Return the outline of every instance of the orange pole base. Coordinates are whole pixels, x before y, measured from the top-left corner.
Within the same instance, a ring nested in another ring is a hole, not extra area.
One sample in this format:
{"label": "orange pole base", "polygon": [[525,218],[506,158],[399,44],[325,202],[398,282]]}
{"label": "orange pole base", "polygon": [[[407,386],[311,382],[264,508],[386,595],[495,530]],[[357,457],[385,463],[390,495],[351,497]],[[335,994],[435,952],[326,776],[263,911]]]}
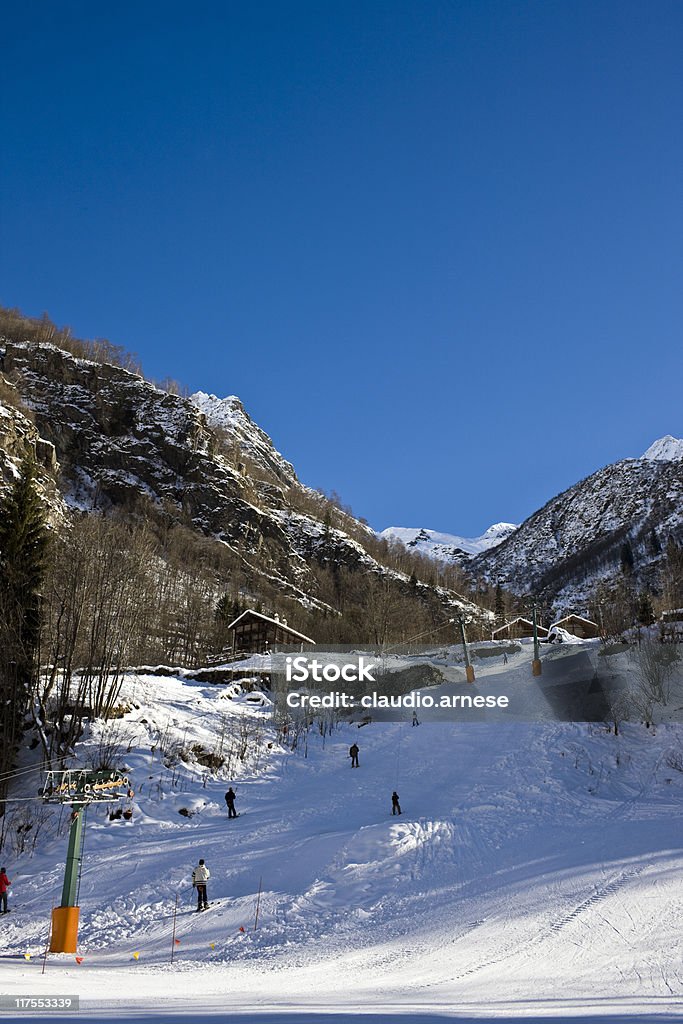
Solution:
{"label": "orange pole base", "polygon": [[466,666],[466,678],[468,683],[473,683],[475,680],[475,675],[474,668],[471,664]]}
{"label": "orange pole base", "polygon": [[533,676],[540,676],[542,673],[542,668],[541,661],[537,659],[532,661],[532,672]]}
{"label": "orange pole base", "polygon": [[52,909],[52,923],[50,947],[50,952],[76,953],[77,949],[77,943],[79,916],[79,907],[57,907]]}

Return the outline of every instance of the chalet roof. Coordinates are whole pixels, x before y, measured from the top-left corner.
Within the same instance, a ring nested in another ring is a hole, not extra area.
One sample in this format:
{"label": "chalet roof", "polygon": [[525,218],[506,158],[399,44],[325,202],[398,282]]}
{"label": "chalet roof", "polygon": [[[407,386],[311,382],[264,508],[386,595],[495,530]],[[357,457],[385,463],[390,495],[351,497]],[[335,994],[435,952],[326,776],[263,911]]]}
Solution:
{"label": "chalet roof", "polygon": [[298,639],[311,644],[315,644],[314,640],[295,630],[279,619],[275,619],[262,614],[252,609],[247,609],[236,618],[227,628],[232,630],[236,627],[238,623],[246,617],[250,617],[257,618],[266,622],[270,623],[284,632]]}
{"label": "chalet roof", "polygon": [[[504,623],[503,625],[492,631],[492,636],[494,636],[498,633],[503,631],[519,623],[524,625],[533,629],[533,622],[523,617],[519,616],[512,621]],[[539,624],[537,627],[538,632],[547,633],[547,629]]]}
{"label": "chalet roof", "polygon": [[573,622],[580,622],[595,628],[599,628],[597,623],[574,613],[567,615],[553,623],[553,626],[557,626],[562,627],[562,623]]}

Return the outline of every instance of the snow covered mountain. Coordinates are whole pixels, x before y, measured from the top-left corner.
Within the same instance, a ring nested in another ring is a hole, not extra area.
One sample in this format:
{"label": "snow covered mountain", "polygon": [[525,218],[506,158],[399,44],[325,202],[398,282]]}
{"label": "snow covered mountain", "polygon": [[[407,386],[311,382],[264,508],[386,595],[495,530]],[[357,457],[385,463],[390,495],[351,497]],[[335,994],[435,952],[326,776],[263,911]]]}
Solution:
{"label": "snow covered mountain", "polygon": [[480,537],[470,538],[424,529],[389,527],[377,534],[382,538],[388,540],[398,540],[408,548],[442,561],[453,562],[466,560],[501,543],[511,535],[517,528],[516,524],[504,523],[497,523],[488,528]]}
{"label": "snow covered mountain", "polygon": [[642,459],[661,461],[674,461],[683,460],[683,439],[677,439],[670,435],[666,435],[653,443],[642,456]]}
{"label": "snow covered mountain", "polygon": [[640,458],[625,459],[601,469],[554,498],[520,525],[518,529],[499,545],[474,557],[473,569],[493,582],[501,580],[520,593],[534,592],[552,601],[558,611],[585,606],[588,595],[600,580],[608,581],[620,573],[624,564],[628,564],[635,585],[652,584],[669,540],[683,542],[683,440],[667,436],[654,442]]}
{"label": "snow covered mountain", "polygon": [[[372,529],[298,481],[294,468],[277,450],[268,435],[249,417],[239,399],[197,392],[189,399],[163,390],[123,366],[80,357],[53,344],[1,338],[0,407],[0,490],[11,478],[21,454],[31,450],[44,465],[44,484],[50,483],[53,505],[65,504],[80,512],[113,512],[180,524],[231,549],[241,567],[243,591],[254,601],[284,597],[305,610],[328,614],[332,608],[320,595],[319,566],[331,566],[375,580],[382,576],[390,588],[409,602],[433,602],[440,607],[463,606],[463,601],[443,590],[423,586],[418,597],[409,587],[409,576],[377,561],[369,549],[378,542]],[[481,609],[467,605],[473,616],[480,617]]]}
{"label": "snow covered mountain", "polygon": [[228,396],[224,398],[198,391],[190,396],[189,401],[198,408],[205,417],[210,426],[225,433],[238,449],[238,462],[240,456],[245,455],[254,464],[272,472],[286,484],[291,485],[297,481],[294,467],[276,450],[270,437],[247,414],[241,401],[237,396]]}

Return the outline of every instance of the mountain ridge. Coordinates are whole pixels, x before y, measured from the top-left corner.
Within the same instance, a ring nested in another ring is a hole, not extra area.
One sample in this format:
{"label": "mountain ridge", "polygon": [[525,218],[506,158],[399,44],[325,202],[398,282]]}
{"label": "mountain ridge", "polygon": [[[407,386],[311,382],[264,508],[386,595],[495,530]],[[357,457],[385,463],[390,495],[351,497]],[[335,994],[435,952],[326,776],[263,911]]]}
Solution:
{"label": "mountain ridge", "polygon": [[436,559],[448,562],[459,562],[466,561],[472,556],[500,544],[517,529],[517,525],[503,522],[492,524],[481,536],[471,538],[420,528],[389,527],[379,532],[377,536],[389,540],[398,540],[406,546]]}
{"label": "mountain ridge", "polygon": [[388,528],[380,534],[416,548],[439,562],[460,561],[474,575],[494,585],[500,582],[518,594],[538,594],[555,607],[556,612],[587,611],[594,589],[602,583],[608,586],[621,578],[626,563],[631,584],[649,591],[658,589],[658,572],[668,543],[683,544],[683,441],[668,434],[655,440],[640,457],[625,458],[599,469],[553,497],[518,526],[503,523],[492,526],[479,538],[468,539],[425,529]]}
{"label": "mountain ridge", "polygon": [[[243,602],[282,612],[308,635],[317,635],[309,615],[324,615],[326,623],[316,622],[318,630],[334,631],[345,607],[369,601],[375,589],[387,590],[373,615],[385,616],[383,631],[392,617],[412,617],[416,623],[442,621],[448,611],[461,610],[477,621],[488,621],[491,614],[426,570],[427,579],[410,582],[421,567],[379,542],[371,528],[332,501],[299,482],[293,466],[276,449],[268,435],[250,417],[236,395],[223,399],[199,391],[191,399],[159,388],[125,366],[80,356],[49,342],[0,339],[1,381],[14,412],[3,414],[6,423],[0,467],[6,487],[19,464],[11,453],[51,452],[52,497],[73,514],[121,514],[143,522],[155,522],[158,535],[177,524],[225,547],[239,570],[233,589]],[[344,627],[354,632],[369,628],[359,610]],[[28,444],[19,443],[21,433],[32,434]]]}

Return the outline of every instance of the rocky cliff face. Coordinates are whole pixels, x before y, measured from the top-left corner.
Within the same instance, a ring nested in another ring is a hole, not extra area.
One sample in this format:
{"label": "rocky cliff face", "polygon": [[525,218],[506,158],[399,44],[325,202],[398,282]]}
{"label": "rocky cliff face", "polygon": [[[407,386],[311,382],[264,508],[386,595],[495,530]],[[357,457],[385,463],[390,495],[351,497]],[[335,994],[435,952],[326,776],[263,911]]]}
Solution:
{"label": "rocky cliff face", "polygon": [[501,545],[479,555],[472,561],[473,568],[494,582],[499,579],[518,592],[535,592],[551,599],[559,611],[585,606],[587,596],[600,580],[608,581],[621,571],[624,560],[628,563],[635,582],[641,586],[652,583],[668,540],[683,541],[683,443],[672,438],[656,441],[640,459],[626,459],[600,470],[553,499],[528,519]]}
{"label": "rocky cliff face", "polygon": [[[117,509],[166,517],[183,523],[224,544],[240,556],[252,580],[258,576],[307,607],[321,607],[310,562],[326,563],[399,579],[376,562],[355,538],[375,536],[368,527],[340,511],[336,529],[316,516],[315,507],[301,511],[314,494],[298,482],[293,468],[274,447],[269,437],[249,418],[238,398],[218,399],[200,392],[188,399],[160,390],[140,376],[121,367],[77,357],[51,344],[4,340],[4,379],[15,381],[18,396],[32,412],[36,428],[18,414],[17,425],[4,432],[16,440],[0,445],[9,461],[22,429],[36,433],[30,443],[48,445],[43,454],[60,460],[59,485],[66,505],[85,511]],[[447,595],[438,594],[439,603],[448,603]]]}
{"label": "rocky cliff face", "polygon": [[227,442],[233,447],[235,461],[240,463],[245,459],[286,486],[290,486],[298,483],[294,468],[275,448],[271,439],[251,418],[246,412],[242,403],[238,397],[232,396],[221,398],[200,391],[190,396],[189,400],[205,417],[207,423],[219,433],[224,435]]}
{"label": "rocky cliff face", "polygon": [[0,376],[0,483],[1,494],[19,474],[22,462],[28,458],[35,462],[37,483],[46,501],[49,519],[56,521],[63,519],[65,507],[57,486],[59,468],[54,445],[43,437],[27,414],[29,410],[24,408],[18,389]]}
{"label": "rocky cliff face", "polygon": [[136,374],[117,366],[77,358],[51,345],[7,341],[4,363],[5,373],[15,380],[23,401],[31,409],[39,432],[53,444],[61,464],[60,484],[67,505],[84,510],[137,509],[143,504],[169,514],[236,549],[264,556],[285,587],[305,585],[309,571],[275,518],[253,502],[248,480],[220,453],[217,439],[198,407],[184,398],[161,391]]}

